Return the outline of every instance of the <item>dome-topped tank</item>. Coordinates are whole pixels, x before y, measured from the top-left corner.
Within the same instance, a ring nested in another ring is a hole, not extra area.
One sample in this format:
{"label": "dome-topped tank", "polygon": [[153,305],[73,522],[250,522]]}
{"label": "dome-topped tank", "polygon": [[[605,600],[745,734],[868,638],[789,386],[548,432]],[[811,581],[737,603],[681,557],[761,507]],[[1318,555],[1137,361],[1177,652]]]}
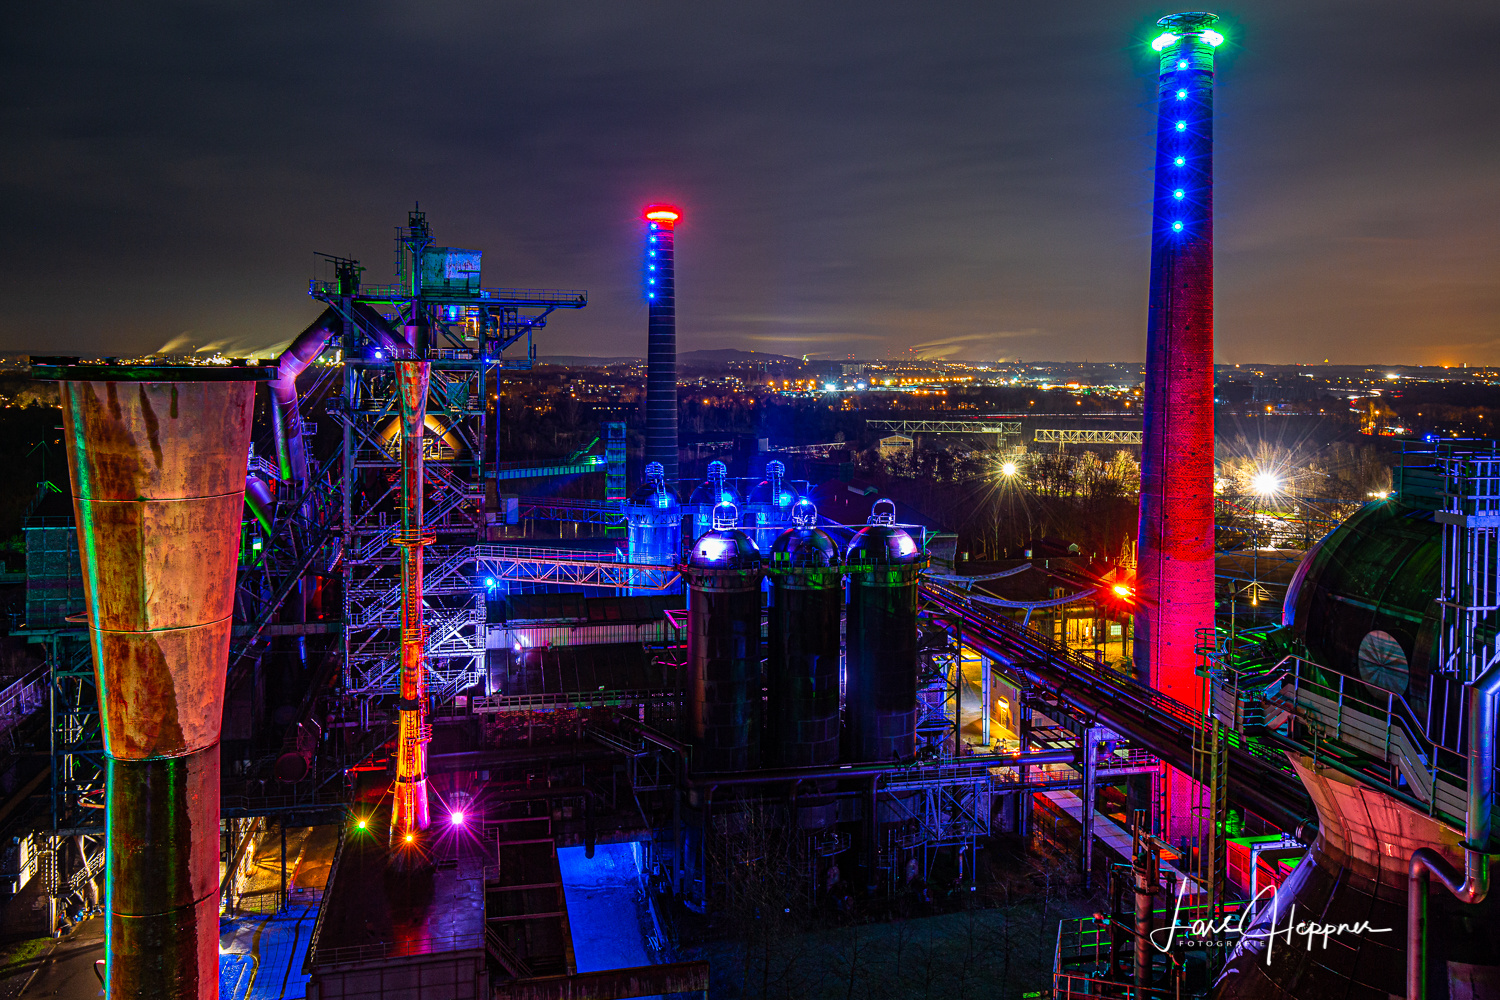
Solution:
{"label": "dome-topped tank", "polygon": [[690,504],[697,506],[711,508],[721,503],[739,504],[740,498],[734,486],[728,479],[728,470],[725,463],[716,460],[708,464],[706,480],[696,487],[690,498]]}
{"label": "dome-topped tank", "polygon": [[771,550],[771,563],[775,568],[814,569],[837,566],[842,562],[838,544],[826,531],[816,527],[817,509],[810,499],[801,498],[792,506],[791,515],[794,527],[785,530],[774,540]]}
{"label": "dome-topped tank", "polygon": [[[1300,717],[1290,724],[1291,736],[1318,748],[1317,721],[1326,725],[1326,754],[1287,753],[1318,810],[1318,835],[1306,859],[1276,888],[1275,905],[1257,910],[1215,985],[1217,1000],[1310,1000],[1327,996],[1408,996],[1405,934],[1413,856],[1420,848],[1437,852],[1454,870],[1464,871],[1467,825],[1460,779],[1437,772],[1427,785],[1405,779],[1434,765],[1461,776],[1474,746],[1462,708],[1473,698],[1460,674],[1439,669],[1445,530],[1436,507],[1464,499],[1466,486],[1441,470],[1405,464],[1397,471],[1409,492],[1364,506],[1310,550],[1294,574],[1283,609],[1283,632],[1316,666],[1301,665]],[[1460,904],[1449,890],[1430,885],[1423,919],[1426,954],[1421,976],[1428,996],[1494,996],[1500,935],[1500,896],[1493,892],[1477,906]],[[1326,949],[1274,943],[1292,910],[1317,913],[1326,926],[1354,927]],[[1485,592],[1498,571],[1492,550],[1481,540],[1479,556],[1457,574],[1458,588]],[[1392,789],[1378,770],[1382,753],[1403,781]],[[1450,528],[1454,566],[1463,567],[1466,543]],[[1392,750],[1410,741],[1420,748],[1422,758],[1407,771],[1408,750]],[[1482,648],[1494,643],[1494,631],[1481,625],[1475,638]],[[1327,760],[1358,762],[1359,769],[1328,767]],[[1446,519],[1460,525],[1465,515],[1450,510]],[[1388,729],[1387,712],[1394,708],[1398,724]]]}
{"label": "dome-topped tank", "polygon": [[760,637],[762,562],[759,550],[748,533],[736,527],[740,515],[733,504],[721,503],[714,508],[714,527],[694,542],[684,570],[689,585],[688,616],[687,700],[688,734],[693,747],[692,767],[696,771],[741,771],[759,766],[761,707],[761,641]]}
{"label": "dome-topped tank", "polygon": [[[646,467],[646,478],[625,504],[629,561],[638,564],[673,566],[678,562],[681,536],[681,510],[676,494],[665,484],[663,465],[653,462]],[[637,574],[636,586],[630,588],[633,594],[658,594],[664,592],[647,585],[646,574]]]}
{"label": "dome-topped tank", "polygon": [[[767,764],[786,767],[820,766],[836,763],[839,755],[839,696],[840,622],[843,603],[842,571],[839,547],[828,533],[817,526],[817,508],[804,498],[792,510],[794,524],[774,541],[769,569],[773,584],[769,620],[768,688],[766,746]],[[799,808],[798,825],[805,829],[826,827],[833,824],[837,811],[832,805]]]}
{"label": "dome-topped tank", "polygon": [[858,532],[848,547],[845,562],[850,581],[846,633],[845,710],[845,758],[854,761],[883,761],[908,757],[914,752],[917,674],[917,582],[923,559],[920,548],[905,530],[895,525],[895,504],[883,498],[874,504],[869,524]]}
{"label": "dome-topped tank", "polygon": [[1367,504],[1310,550],[1294,574],[1284,605],[1283,624],[1302,642],[1311,660],[1381,691],[1403,696],[1417,713],[1425,717],[1439,632],[1439,577],[1443,530],[1431,511],[1392,499]]}

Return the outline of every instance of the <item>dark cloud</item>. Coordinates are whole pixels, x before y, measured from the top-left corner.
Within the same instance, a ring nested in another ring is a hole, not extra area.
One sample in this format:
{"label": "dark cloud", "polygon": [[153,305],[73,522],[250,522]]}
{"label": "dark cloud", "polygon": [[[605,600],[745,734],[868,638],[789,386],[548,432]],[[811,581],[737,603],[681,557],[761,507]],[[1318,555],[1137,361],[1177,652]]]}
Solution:
{"label": "dark cloud", "polygon": [[[485,283],[589,288],[591,305],[548,326],[543,352],[615,354],[644,340],[636,212],[649,199],[681,203],[679,320],[684,348],[740,346],[791,353],[898,354],[917,344],[953,357],[1139,358],[1142,349],[1148,241],[1154,69],[1143,44],[1164,8],[1120,2],[901,4],[870,0],[857,4],[234,3],[51,4],[12,9],[0,48],[0,194],[8,237],[0,251],[0,347],[136,351],[177,343],[275,344],[317,312],[304,293],[316,250],[357,255],[378,281],[390,271],[392,229],[419,198],[442,243],[485,248]],[[1500,9],[1489,3],[1277,2],[1225,12],[1217,120],[1218,349],[1223,360],[1470,361],[1500,361],[1496,155],[1500,83]]]}

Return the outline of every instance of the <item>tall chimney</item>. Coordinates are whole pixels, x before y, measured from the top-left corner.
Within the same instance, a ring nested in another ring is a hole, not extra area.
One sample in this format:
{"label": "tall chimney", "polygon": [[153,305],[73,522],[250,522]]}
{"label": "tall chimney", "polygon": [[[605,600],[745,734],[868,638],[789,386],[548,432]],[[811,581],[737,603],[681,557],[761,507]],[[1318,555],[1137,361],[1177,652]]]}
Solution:
{"label": "tall chimney", "polygon": [[1208,13],[1179,13],[1161,19],[1162,32],[1152,44],[1160,56],[1155,190],[1144,395],[1135,655],[1137,670],[1157,689],[1202,710],[1202,682],[1196,675],[1198,630],[1214,625],[1214,517],[1212,110],[1215,47],[1224,39],[1210,27],[1218,18]]}
{"label": "tall chimney", "polygon": [[256,381],[270,379],[270,368],[77,365],[70,359],[35,359],[34,375],[59,380],[96,679],[103,722],[107,778],[107,997],[217,998],[218,985],[220,734]]}
{"label": "tall chimney", "polygon": [[651,204],[643,211],[647,226],[646,259],[646,295],[648,306],[648,355],[645,464],[656,462],[662,464],[666,486],[675,492],[679,485],[674,243],[675,226],[682,216],[676,207],[664,204]]}

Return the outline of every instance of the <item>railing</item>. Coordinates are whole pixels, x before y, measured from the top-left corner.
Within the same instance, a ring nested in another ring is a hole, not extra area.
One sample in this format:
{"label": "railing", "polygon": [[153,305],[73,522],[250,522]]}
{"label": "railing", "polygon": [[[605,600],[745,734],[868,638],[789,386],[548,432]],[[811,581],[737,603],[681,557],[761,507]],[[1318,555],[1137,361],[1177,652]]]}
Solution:
{"label": "railing", "polygon": [[50,679],[49,668],[44,665],[17,679],[0,691],[0,735],[6,734],[22,723],[32,714],[47,703]]}
{"label": "railing", "polygon": [[[1432,814],[1461,827],[1467,810],[1467,757],[1431,740],[1404,697],[1365,681],[1355,680],[1296,655],[1288,655],[1268,669],[1255,666],[1250,685],[1242,684],[1242,677],[1234,666],[1224,666],[1225,675],[1242,690],[1249,685],[1260,689],[1263,705],[1288,711],[1313,732],[1314,744],[1308,749],[1316,756],[1318,746],[1331,743],[1352,749],[1362,755],[1395,767],[1405,778],[1409,793],[1423,803]],[[1395,789],[1394,779],[1357,771],[1366,781],[1387,790]],[[1334,683],[1319,679],[1319,675],[1333,675]]]}
{"label": "railing", "polygon": [[[471,293],[460,294],[444,289],[430,289],[426,295],[435,300],[458,299],[492,305],[548,305],[556,307],[577,308],[587,305],[587,291],[576,289],[521,288],[480,288]],[[400,284],[366,284],[360,286],[354,298],[369,301],[409,301],[412,297],[408,287]],[[310,281],[310,294],[317,298],[339,298],[339,284],[337,280],[315,280]]]}
{"label": "railing", "polygon": [[315,956],[316,965],[320,967],[367,962],[395,958],[485,949],[483,931],[476,931],[472,933],[403,941],[392,941],[318,949]]}

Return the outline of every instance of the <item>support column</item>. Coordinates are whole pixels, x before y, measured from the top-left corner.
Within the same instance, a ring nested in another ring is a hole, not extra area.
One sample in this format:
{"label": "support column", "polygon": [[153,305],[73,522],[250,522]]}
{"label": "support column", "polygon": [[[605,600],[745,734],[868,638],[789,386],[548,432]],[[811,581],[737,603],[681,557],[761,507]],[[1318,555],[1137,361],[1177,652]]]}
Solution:
{"label": "support column", "polygon": [[218,996],[220,734],[256,381],[270,378],[268,368],[78,365],[70,359],[36,359],[32,375],[61,381],[61,400],[106,757],[106,997],[202,1000]]}

